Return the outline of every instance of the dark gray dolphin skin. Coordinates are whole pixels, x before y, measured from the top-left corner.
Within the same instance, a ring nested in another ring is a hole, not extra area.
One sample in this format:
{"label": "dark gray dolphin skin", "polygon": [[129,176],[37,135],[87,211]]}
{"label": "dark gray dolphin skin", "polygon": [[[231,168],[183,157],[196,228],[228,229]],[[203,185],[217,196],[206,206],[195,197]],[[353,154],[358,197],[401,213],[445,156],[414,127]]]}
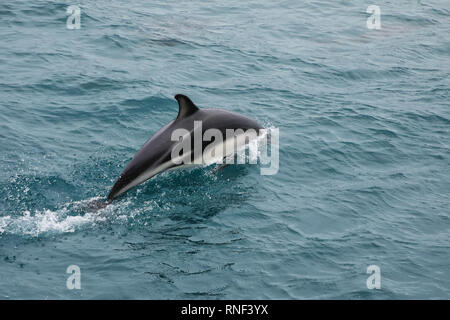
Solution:
{"label": "dark gray dolphin skin", "polygon": [[[226,136],[226,129],[253,129],[258,132],[263,127],[253,120],[237,113],[219,109],[200,109],[186,96],[178,93],[175,97],[179,105],[179,111],[177,117],[159,130],[151,137],[137,153],[121,174],[108,195],[109,202],[130,189],[140,184],[161,172],[181,165],[177,165],[171,161],[172,148],[179,142],[171,140],[172,132],[177,129],[182,128],[190,132],[193,140],[194,121],[202,121],[202,135],[207,129],[214,128],[220,130],[225,138]],[[205,147],[215,141],[209,142],[202,142],[202,151],[204,151]]]}

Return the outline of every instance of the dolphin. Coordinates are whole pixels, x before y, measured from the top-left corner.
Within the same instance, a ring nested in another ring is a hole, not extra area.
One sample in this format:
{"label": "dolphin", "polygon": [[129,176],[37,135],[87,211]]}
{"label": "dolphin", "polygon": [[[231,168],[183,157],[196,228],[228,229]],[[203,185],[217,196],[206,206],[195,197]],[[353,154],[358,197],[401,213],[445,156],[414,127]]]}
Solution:
{"label": "dolphin", "polygon": [[[193,122],[201,121],[202,125],[202,136],[205,131],[209,129],[218,129],[226,138],[226,129],[233,129],[235,130],[240,129],[244,130],[252,129],[259,133],[263,127],[255,121],[245,116],[230,111],[219,109],[200,109],[193,103],[189,97],[178,93],[174,98],[178,101],[179,109],[177,117],[157,131],[144,145],[135,155],[120,175],[111,190],[108,196],[108,203],[122,194],[162,172],[167,170],[186,166],[186,161],[179,164],[175,163],[172,158],[172,152],[174,148],[180,144],[180,141],[172,141],[172,133],[177,129],[183,129],[190,133],[193,142],[194,131],[195,127]],[[202,153],[207,146],[214,142],[202,141]],[[190,157],[191,163],[195,163],[194,153],[184,155],[185,157]],[[226,139],[218,148],[224,147],[231,139]],[[229,155],[224,154],[224,157]]]}

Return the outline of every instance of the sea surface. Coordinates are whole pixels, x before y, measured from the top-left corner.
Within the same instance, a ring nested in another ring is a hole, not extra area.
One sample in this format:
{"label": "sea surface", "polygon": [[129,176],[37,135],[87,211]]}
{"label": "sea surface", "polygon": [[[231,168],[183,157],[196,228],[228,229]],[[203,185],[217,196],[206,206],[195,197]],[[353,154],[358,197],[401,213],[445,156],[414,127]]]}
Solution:
{"label": "sea surface", "polygon": [[[134,1],[108,0],[46,1],[0,0],[0,299],[375,299],[450,298],[450,0],[372,1],[271,1],[267,0],[231,1]],[[235,165],[218,172],[208,167],[163,173],[134,189],[99,211],[85,209],[94,201],[103,201],[126,164],[153,133],[177,116],[178,107],[173,95],[185,93],[201,108],[221,108],[240,113],[280,131],[279,172],[274,175],[261,175],[259,165]],[[67,29],[68,6],[77,4],[81,11],[79,29]],[[368,5],[379,5],[381,29],[368,29]],[[380,289],[369,289],[367,268],[372,265],[380,267]],[[80,267],[80,289],[68,289],[68,266]]]}

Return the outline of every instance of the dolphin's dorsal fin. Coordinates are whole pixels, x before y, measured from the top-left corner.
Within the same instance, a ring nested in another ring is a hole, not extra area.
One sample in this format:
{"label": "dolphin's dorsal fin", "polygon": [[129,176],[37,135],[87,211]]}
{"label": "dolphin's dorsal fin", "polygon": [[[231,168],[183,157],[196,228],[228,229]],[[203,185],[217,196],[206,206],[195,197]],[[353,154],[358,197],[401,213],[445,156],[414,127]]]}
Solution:
{"label": "dolphin's dorsal fin", "polygon": [[176,96],[175,94],[175,98],[178,102],[179,106],[179,112],[177,118],[177,119],[181,119],[187,117],[192,114],[199,110],[199,108],[186,96],[181,94],[177,94]]}

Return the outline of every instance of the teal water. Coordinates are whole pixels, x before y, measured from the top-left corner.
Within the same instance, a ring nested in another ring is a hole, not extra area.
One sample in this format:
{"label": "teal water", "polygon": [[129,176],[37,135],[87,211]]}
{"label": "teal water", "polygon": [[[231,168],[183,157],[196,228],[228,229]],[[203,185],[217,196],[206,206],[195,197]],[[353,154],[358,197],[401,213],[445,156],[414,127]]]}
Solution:
{"label": "teal water", "polygon": [[[338,298],[349,299],[450,298],[450,113],[450,2],[446,0],[376,1],[208,1],[85,1],[45,1],[1,0],[0,11],[0,298],[60,299],[80,298],[227,299],[256,298],[283,299]],[[164,173],[136,188],[102,211],[86,212],[88,202],[104,199],[125,165],[151,135],[177,115],[176,93],[188,94],[200,107],[223,108],[244,114],[267,126],[280,129],[280,171],[274,176],[260,176],[258,166],[231,166],[216,174],[208,167]],[[375,264],[381,268],[381,290],[366,288],[367,266]],[[73,4],[81,7],[81,29],[66,29],[67,7]],[[81,271],[81,290],[67,290],[67,266],[78,265]],[[369,30],[366,25],[370,3],[381,8],[381,30]]]}

